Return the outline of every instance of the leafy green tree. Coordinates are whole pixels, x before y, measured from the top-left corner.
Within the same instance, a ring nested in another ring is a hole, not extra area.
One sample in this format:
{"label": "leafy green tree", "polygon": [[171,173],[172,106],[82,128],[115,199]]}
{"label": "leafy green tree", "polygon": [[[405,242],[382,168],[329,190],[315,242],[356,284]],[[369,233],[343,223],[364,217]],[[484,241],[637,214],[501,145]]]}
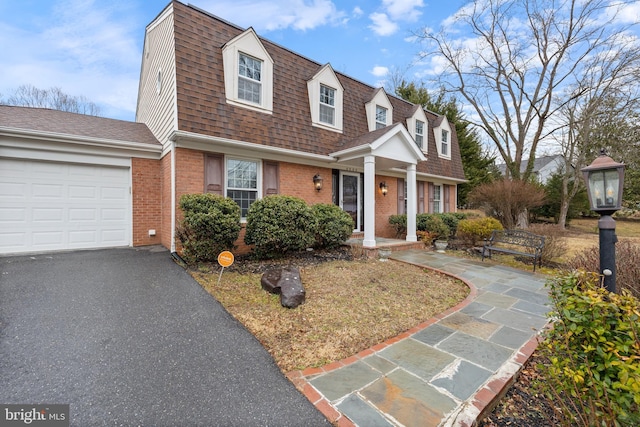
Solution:
{"label": "leafy green tree", "polygon": [[445,115],[455,127],[461,154],[465,177],[469,181],[458,186],[458,205],[467,206],[468,195],[474,188],[481,184],[491,182],[498,174],[494,164],[494,158],[488,155],[484,150],[477,132],[465,118],[459,104],[454,96],[447,97],[443,89],[432,95],[421,83],[419,87],[413,82],[402,81],[395,91],[397,95],[410,102],[421,105],[426,109],[441,115]]}

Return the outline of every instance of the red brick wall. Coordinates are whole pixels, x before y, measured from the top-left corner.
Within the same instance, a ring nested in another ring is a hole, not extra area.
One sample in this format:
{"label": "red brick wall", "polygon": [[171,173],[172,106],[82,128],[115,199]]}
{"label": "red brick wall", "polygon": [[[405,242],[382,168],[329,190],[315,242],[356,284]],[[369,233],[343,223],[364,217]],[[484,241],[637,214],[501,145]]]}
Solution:
{"label": "red brick wall", "polygon": [[[310,205],[321,203],[332,203],[332,169],[281,162],[279,163],[279,188],[280,194],[298,197],[304,200]],[[323,180],[323,186],[320,191],[316,191],[313,181],[313,177],[319,173]]]}
{"label": "red brick wall", "polygon": [[171,246],[171,154],[169,153],[161,159],[161,198],[162,214],[161,223],[162,225],[160,235],[161,244],[170,250]]}
{"label": "red brick wall", "polygon": [[[161,171],[161,166],[158,160],[150,159],[132,158],[132,185],[133,225],[133,246],[151,245],[161,243],[162,220],[161,217],[161,183],[160,179]],[[149,236],[149,230],[156,230],[156,236]]]}
{"label": "red brick wall", "polygon": [[[395,238],[395,232],[389,224],[389,217],[392,215],[397,214],[397,178],[393,177],[382,176],[376,175],[375,182],[376,195],[375,200],[376,215],[375,222],[375,233],[376,237],[391,238]],[[387,182],[388,192],[384,197],[378,185],[383,181]]]}

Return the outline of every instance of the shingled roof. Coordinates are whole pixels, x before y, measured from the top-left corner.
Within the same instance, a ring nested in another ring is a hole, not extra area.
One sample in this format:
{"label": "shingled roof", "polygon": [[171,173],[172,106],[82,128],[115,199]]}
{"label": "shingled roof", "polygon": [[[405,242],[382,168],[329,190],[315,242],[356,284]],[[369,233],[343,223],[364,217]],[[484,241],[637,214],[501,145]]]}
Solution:
{"label": "shingled roof", "polygon": [[60,111],[49,109],[0,105],[0,128],[21,129],[27,131],[36,131],[69,136],[77,136],[116,141],[141,143],[160,146],[160,144],[145,124],[99,117]]}
{"label": "shingled roof", "polygon": [[[261,42],[274,62],[273,91],[273,114],[266,114],[226,103],[222,54],[222,47],[245,30],[198,8],[173,1],[177,94],[178,130],[323,155],[350,147],[359,142],[369,140],[365,104],[371,100],[378,89],[336,71],[336,76],[344,89],[343,112],[343,132],[339,133],[313,126],[311,120],[307,86],[307,80],[318,72],[323,65],[261,37]],[[434,124],[444,118],[426,111],[428,122],[428,161],[419,163],[418,172],[461,180],[464,176],[456,134],[452,135],[451,160],[438,158],[433,131]],[[416,105],[393,96],[387,95],[393,107],[392,123],[403,123],[406,127],[406,120],[415,113]]]}

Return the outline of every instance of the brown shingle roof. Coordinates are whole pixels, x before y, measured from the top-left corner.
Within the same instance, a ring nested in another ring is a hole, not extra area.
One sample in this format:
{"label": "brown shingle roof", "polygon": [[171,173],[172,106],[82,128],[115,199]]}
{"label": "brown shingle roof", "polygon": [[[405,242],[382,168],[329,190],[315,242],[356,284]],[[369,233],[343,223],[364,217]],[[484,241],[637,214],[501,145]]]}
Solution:
{"label": "brown shingle roof", "polygon": [[0,127],[5,127],[36,131],[126,142],[133,142],[156,145],[160,144],[145,124],[105,118],[41,108],[35,108],[0,105]]}
{"label": "brown shingle roof", "polygon": [[[307,87],[308,77],[314,75],[322,65],[263,38],[259,38],[274,62],[273,91],[273,114],[265,114],[226,103],[225,93],[222,48],[229,40],[241,34],[244,30],[202,10],[174,1],[174,31],[176,55],[178,126],[179,130],[311,153],[324,155],[354,146],[356,140],[367,139],[368,129],[365,106],[379,88],[375,88],[338,72],[337,77],[344,89],[343,110],[343,132],[339,133],[312,126]],[[438,160],[432,129],[437,115],[426,111],[429,122],[428,142],[429,160],[418,166],[418,171],[458,179],[465,179],[455,134],[452,138],[452,160]],[[392,122],[406,124],[406,119],[415,113],[416,105],[389,95],[393,108]]]}

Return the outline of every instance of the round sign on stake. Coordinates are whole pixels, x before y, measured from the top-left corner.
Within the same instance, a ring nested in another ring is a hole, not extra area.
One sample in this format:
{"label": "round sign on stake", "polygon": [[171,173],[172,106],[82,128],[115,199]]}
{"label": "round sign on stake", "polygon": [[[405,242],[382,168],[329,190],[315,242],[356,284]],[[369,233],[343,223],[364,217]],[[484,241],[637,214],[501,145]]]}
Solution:
{"label": "round sign on stake", "polygon": [[234,255],[229,251],[222,251],[218,256],[218,263],[223,267],[227,267],[231,266],[234,262]]}

